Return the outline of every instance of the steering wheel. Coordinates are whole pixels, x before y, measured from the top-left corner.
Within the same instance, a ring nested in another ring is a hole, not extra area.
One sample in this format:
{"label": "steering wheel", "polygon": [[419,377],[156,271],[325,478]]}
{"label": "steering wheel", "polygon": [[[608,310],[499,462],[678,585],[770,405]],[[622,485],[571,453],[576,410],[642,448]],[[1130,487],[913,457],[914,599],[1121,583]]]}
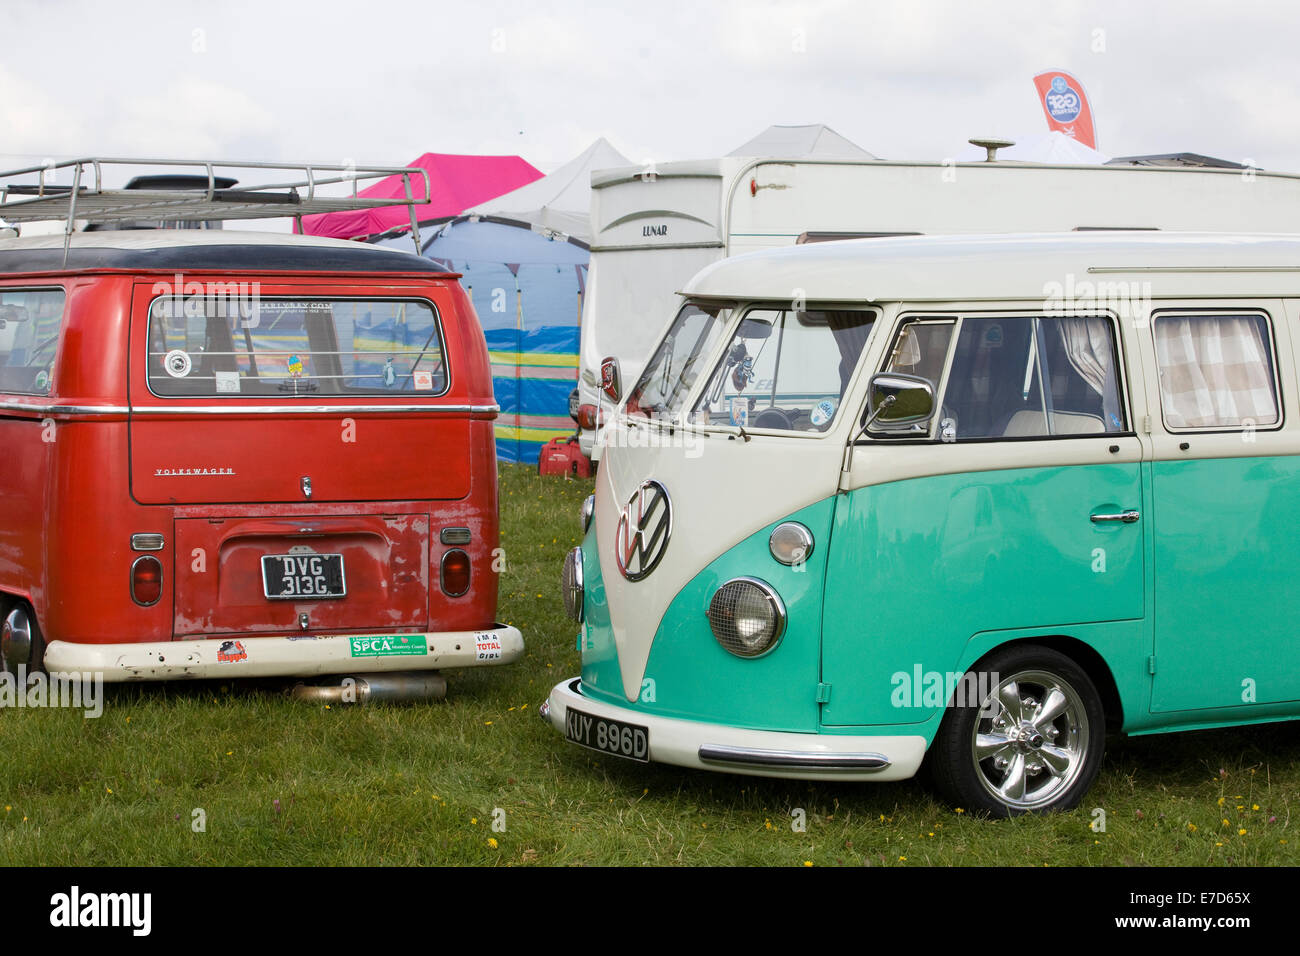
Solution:
{"label": "steering wheel", "polygon": [[757,414],[751,422],[752,427],[793,430],[793,419],[782,409],[773,406],[765,409]]}

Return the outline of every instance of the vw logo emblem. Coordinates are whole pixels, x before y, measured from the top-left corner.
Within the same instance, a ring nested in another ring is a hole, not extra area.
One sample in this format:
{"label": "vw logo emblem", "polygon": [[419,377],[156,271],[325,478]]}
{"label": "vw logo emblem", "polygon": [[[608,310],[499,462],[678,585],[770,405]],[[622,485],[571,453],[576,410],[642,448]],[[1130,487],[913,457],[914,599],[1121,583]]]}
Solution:
{"label": "vw logo emblem", "polygon": [[615,536],[615,556],[620,571],[627,580],[634,582],[647,577],[656,567],[666,550],[672,530],[672,512],[670,499],[663,485],[653,480],[646,480],[638,487],[621,513]]}

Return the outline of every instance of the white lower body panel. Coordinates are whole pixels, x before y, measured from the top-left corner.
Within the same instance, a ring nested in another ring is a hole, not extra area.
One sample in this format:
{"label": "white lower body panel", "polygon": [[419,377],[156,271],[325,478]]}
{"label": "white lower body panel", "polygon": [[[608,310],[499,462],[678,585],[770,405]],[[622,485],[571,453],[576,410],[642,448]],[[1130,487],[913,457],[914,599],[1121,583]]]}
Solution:
{"label": "white lower body panel", "polygon": [[926,738],[914,735],[875,735],[867,736],[761,731],[675,718],[658,717],[593,700],[582,693],[580,679],[570,679],[554,687],[546,703],[546,718],[558,732],[565,733],[570,708],[587,715],[645,727],[649,738],[649,759],[654,762],[758,776],[799,779],[897,781],[915,776],[927,748]]}
{"label": "white lower body panel", "polygon": [[217,638],[160,642],[93,644],[52,641],[46,649],[44,663],[49,672],[102,674],[105,682],[209,678],[304,676],[447,669],[509,663],[520,657],[525,646],[519,629],[499,624],[481,630],[416,634],[393,634]]}

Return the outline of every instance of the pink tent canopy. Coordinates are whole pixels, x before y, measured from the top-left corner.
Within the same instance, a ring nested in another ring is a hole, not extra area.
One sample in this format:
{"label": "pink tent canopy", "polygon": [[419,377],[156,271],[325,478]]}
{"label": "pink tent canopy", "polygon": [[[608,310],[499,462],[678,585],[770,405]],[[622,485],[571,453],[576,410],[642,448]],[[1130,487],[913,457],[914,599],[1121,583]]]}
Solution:
{"label": "pink tent canopy", "polygon": [[[414,206],[417,220],[422,222],[453,217],[470,207],[494,198],[541,178],[543,174],[519,156],[487,156],[426,153],[408,165],[421,167],[428,172],[432,200],[425,202],[423,177],[412,178],[412,189],[419,203]],[[410,213],[406,206],[394,206],[373,209],[303,216],[303,230],[306,234],[347,239],[376,235],[397,227],[410,226]],[[361,197],[405,198],[402,176],[391,176],[358,192]]]}

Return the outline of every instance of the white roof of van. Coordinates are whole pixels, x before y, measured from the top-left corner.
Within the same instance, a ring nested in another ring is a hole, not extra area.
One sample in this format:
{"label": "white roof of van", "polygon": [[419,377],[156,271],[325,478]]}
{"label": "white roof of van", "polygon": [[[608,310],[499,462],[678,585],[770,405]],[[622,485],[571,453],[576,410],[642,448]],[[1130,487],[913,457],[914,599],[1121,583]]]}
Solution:
{"label": "white roof of van", "polygon": [[1052,297],[1057,286],[1080,291],[1081,283],[1150,282],[1150,296],[1208,291],[1258,296],[1300,294],[1300,235],[1256,235],[1152,232],[1087,232],[1052,234],[931,236],[846,240],[794,246],[726,258],[702,270],[687,283],[682,294],[704,298],[788,301],[796,299],[848,302],[923,301],[947,302],[1000,299],[1040,300]]}

